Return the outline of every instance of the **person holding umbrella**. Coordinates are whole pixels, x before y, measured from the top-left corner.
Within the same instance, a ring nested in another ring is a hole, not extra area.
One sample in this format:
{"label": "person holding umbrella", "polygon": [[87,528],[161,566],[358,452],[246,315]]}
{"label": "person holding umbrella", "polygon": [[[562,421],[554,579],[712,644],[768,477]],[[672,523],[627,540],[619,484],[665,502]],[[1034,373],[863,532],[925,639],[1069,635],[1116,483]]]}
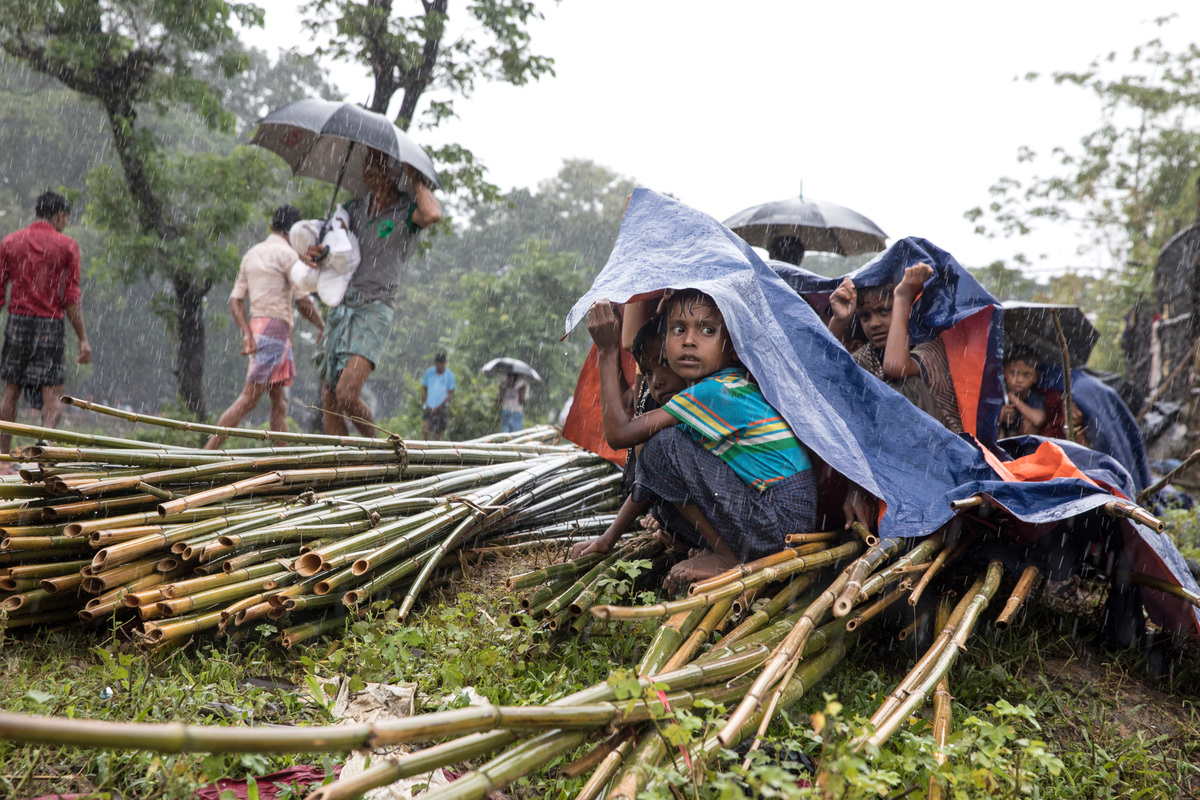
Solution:
{"label": "person holding umbrella", "polygon": [[489,361],[480,370],[486,377],[502,377],[503,381],[500,386],[496,403],[501,409],[501,433],[521,431],[523,427],[523,409],[528,400],[529,390],[532,381],[542,382],[542,378],[535,369],[522,360],[509,357],[499,357]]}
{"label": "person holding umbrella", "polygon": [[[364,385],[379,360],[392,325],[396,292],[407,263],[415,251],[419,232],[441,220],[442,210],[422,175],[410,164],[403,164],[375,148],[367,148],[360,173],[369,192],[345,206],[350,218],[350,232],[358,239],[362,259],[350,282],[342,304],[328,311],[325,332],[317,358],[322,385],[323,423],[325,434],[348,435],[347,419],[351,419],[363,435],[374,436],[373,414],[360,397]],[[308,265],[318,268],[323,249],[318,244],[300,256]]]}
{"label": "person holding umbrella", "polygon": [[501,433],[517,432],[523,429],[523,409],[528,397],[528,382],[516,372],[509,372],[505,381],[501,386],[497,398],[497,404],[501,409]]}

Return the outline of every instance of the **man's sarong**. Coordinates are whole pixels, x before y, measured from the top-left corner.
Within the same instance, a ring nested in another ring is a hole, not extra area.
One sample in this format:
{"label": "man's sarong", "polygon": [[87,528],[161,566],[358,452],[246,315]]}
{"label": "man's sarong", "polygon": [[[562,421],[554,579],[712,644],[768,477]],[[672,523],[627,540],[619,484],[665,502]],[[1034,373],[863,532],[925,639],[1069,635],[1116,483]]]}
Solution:
{"label": "man's sarong", "polygon": [[247,382],[260,385],[264,384],[290,386],[296,373],[291,344],[291,332],[287,323],[282,320],[266,317],[253,317],[250,322],[250,327],[256,343],[256,351],[251,357],[247,375]]}
{"label": "man's sarong", "polygon": [[33,407],[40,410],[42,406],[41,387],[61,386],[65,380],[65,370],[63,362],[65,346],[64,323],[62,318],[47,318],[10,314],[6,324],[3,348],[0,352],[0,376],[5,382],[20,385],[26,398]]}
{"label": "man's sarong", "polygon": [[363,304],[352,294],[348,294],[342,304],[329,310],[320,348],[313,359],[321,379],[329,388],[334,389],[351,355],[358,355],[366,359],[374,366],[378,364],[390,335],[394,313],[393,308],[380,301],[370,302]]}

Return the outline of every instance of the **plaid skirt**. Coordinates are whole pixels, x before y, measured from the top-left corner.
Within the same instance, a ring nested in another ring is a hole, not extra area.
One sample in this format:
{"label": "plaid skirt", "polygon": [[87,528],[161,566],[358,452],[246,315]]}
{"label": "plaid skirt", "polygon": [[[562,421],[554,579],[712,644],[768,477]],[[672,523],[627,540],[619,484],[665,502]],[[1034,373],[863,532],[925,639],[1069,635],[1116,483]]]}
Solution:
{"label": "plaid skirt", "polygon": [[266,317],[255,317],[250,320],[251,330],[255,340],[256,350],[250,359],[247,375],[247,383],[290,386],[296,373],[292,352],[290,327],[282,320]]}
{"label": "plaid skirt", "polygon": [[0,352],[0,376],[5,382],[22,386],[26,397],[37,408],[41,407],[41,387],[60,386],[65,382],[64,354],[65,346],[64,319],[47,318],[10,314],[6,324],[3,348]]}
{"label": "plaid skirt", "polygon": [[394,316],[394,309],[381,301],[360,303],[351,292],[341,304],[328,310],[325,321],[326,325],[320,347],[312,359],[323,384],[335,390],[341,374],[353,354],[366,358],[375,368],[383,354],[389,338]]}
{"label": "plaid skirt", "polygon": [[676,503],[696,506],[736,556],[744,562],[776,553],[785,547],[785,536],[792,533],[811,532],[815,523],[817,499],[816,481],[811,468],[772,484],[765,492],[749,486],[722,460],[699,445],[678,425],[656,433],[643,447],[637,461],[633,498],[636,502],[649,501],[656,503],[655,514],[671,534],[691,547],[709,548],[700,534],[675,507]]}

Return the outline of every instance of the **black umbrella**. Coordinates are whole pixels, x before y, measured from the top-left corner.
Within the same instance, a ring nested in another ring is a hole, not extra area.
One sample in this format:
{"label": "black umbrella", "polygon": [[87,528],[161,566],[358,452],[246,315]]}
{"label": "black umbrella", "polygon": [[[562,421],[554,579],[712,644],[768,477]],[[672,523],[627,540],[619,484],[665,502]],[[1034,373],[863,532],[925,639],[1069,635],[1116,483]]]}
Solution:
{"label": "black umbrella", "polygon": [[1004,311],[1005,349],[1020,345],[1030,348],[1042,364],[1061,365],[1063,352],[1062,345],[1054,320],[1055,311],[1062,327],[1072,368],[1078,368],[1086,365],[1093,347],[1100,335],[1079,306],[1012,301],[1002,303]]}
{"label": "black umbrella", "polygon": [[723,223],[751,245],[770,249],[775,240],[782,236],[798,237],[805,250],[830,252],[848,256],[885,250],[887,235],[873,221],[853,210],[833,203],[798,197],[750,207],[728,218]]}
{"label": "black umbrella", "polygon": [[332,214],[338,191],[342,186],[360,196],[369,190],[362,178],[363,161],[370,148],[383,152],[399,163],[410,165],[435,187],[441,187],[438,176],[430,157],[407,134],[382,115],[353,104],[313,99],[305,99],[283,106],[259,120],[257,130],[251,142],[280,155],[288,164],[295,175],[313,178],[336,185],[327,218]]}

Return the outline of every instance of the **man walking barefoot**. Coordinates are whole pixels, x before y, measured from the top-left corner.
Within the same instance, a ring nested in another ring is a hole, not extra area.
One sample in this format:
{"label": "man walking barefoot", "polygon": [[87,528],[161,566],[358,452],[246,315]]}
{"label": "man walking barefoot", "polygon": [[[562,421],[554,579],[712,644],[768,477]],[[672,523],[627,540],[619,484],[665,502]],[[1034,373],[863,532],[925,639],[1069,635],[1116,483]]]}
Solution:
{"label": "man walking barefoot", "polygon": [[[63,232],[70,220],[71,206],[61,194],[49,191],[36,198],[34,223],[0,240],[0,306],[4,303],[9,283],[13,287],[7,300],[9,313],[0,360],[0,377],[5,383],[3,397],[0,401],[0,420],[15,421],[18,401],[23,390],[34,400],[40,399],[42,426],[56,428],[64,408],[60,401],[65,375],[63,362],[65,347],[63,316],[70,321],[79,341],[78,364],[90,364],[92,353],[82,317],[80,282],[80,253],[77,243]],[[7,454],[11,446],[11,434],[0,434],[0,452]]]}
{"label": "man walking barefoot", "polygon": [[[245,385],[239,396],[217,421],[219,427],[235,427],[256,407],[264,394],[268,394],[270,405],[270,431],[287,431],[287,404],[286,387],[290,386],[296,371],[291,346],[294,306],[317,329],[319,342],[325,325],[310,295],[297,288],[291,281],[289,270],[297,258],[287,234],[301,216],[297,209],[285,204],[274,211],[270,232],[266,239],[249,249],[244,256],[229,301],[232,316],[242,336],[242,354],[250,357]],[[227,437],[214,434],[206,443],[205,449],[218,449]]]}

